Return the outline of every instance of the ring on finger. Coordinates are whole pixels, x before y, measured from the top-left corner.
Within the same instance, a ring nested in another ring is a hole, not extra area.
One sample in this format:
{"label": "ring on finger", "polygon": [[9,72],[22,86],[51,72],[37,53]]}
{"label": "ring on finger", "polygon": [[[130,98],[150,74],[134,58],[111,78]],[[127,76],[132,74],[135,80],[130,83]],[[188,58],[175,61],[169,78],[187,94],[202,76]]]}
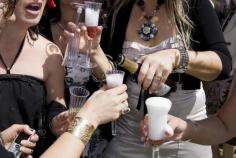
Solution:
{"label": "ring on finger", "polygon": [[130,110],[130,109],[128,105],[124,104],[123,103],[123,107],[120,112],[122,114],[126,114],[131,111]]}
{"label": "ring on finger", "polygon": [[157,81],[158,80],[162,82],[166,81],[167,78],[162,76],[157,76],[155,77]]}
{"label": "ring on finger", "polygon": [[121,110],[121,114],[126,114],[130,112],[130,108],[128,107],[126,107]]}
{"label": "ring on finger", "polygon": [[163,77],[161,76],[156,76],[156,78],[155,76],[156,80],[162,81],[163,79]]}

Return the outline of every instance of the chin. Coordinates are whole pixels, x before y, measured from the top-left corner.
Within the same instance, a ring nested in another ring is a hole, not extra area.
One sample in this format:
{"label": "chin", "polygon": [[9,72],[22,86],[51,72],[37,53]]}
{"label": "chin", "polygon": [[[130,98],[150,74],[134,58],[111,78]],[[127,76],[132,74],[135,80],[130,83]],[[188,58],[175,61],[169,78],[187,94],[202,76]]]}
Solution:
{"label": "chin", "polygon": [[41,16],[34,17],[30,16],[25,16],[27,17],[19,18],[20,23],[24,25],[26,25],[30,27],[36,25],[40,22]]}
{"label": "chin", "polygon": [[26,22],[29,27],[30,27],[34,26],[38,24],[40,20],[31,20]]}

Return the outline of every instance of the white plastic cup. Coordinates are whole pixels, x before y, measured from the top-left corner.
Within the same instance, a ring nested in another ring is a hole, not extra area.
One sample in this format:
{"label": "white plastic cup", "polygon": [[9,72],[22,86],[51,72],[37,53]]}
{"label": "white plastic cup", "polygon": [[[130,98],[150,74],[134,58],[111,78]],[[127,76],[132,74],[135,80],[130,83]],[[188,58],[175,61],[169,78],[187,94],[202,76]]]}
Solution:
{"label": "white plastic cup", "polygon": [[172,133],[173,131],[173,130],[167,123],[167,119],[168,113],[172,105],[172,103],[169,99],[162,97],[149,97],[145,102],[147,107],[148,115],[148,135],[150,139],[155,141],[159,140],[163,140],[166,136],[165,137],[165,132]]}

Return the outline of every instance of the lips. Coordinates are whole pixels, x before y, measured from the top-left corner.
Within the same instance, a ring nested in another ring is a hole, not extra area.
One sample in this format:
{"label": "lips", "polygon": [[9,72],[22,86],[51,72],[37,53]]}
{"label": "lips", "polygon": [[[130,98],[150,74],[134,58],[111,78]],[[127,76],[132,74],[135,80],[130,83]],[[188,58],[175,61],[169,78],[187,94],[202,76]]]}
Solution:
{"label": "lips", "polygon": [[29,3],[26,7],[26,11],[31,14],[36,16],[37,15],[40,13],[40,10],[42,6],[42,3]]}

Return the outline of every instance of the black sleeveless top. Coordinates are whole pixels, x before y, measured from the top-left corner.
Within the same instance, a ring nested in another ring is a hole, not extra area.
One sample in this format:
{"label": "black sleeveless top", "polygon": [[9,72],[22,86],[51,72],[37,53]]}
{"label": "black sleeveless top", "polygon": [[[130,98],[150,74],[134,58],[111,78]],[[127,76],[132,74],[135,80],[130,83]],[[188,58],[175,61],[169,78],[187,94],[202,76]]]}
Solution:
{"label": "black sleeveless top", "polygon": [[40,128],[41,122],[40,116],[42,110],[46,104],[46,89],[43,81],[37,78],[31,76],[14,74],[0,74],[0,109],[1,107],[0,114],[0,130],[4,129],[15,123],[22,124],[27,124],[36,130]]}

